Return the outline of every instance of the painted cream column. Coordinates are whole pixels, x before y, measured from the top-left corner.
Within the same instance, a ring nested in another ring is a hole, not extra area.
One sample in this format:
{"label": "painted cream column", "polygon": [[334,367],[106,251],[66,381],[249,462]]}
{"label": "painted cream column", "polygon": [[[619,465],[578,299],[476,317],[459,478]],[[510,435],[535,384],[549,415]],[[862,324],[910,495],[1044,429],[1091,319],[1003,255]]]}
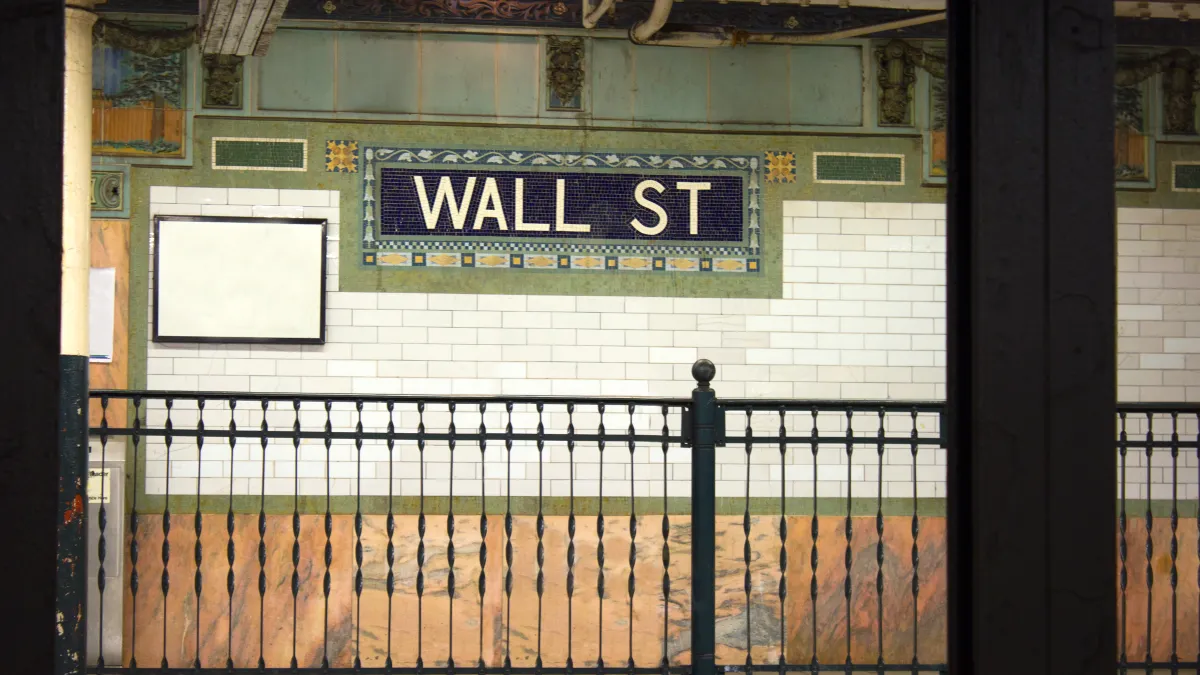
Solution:
{"label": "painted cream column", "polygon": [[64,69],[62,261],[59,396],[59,453],[57,579],[56,675],[82,675],[86,668],[86,604],[88,581],[86,494],[88,455],[88,380],[89,344],[88,318],[90,242],[92,29],[98,17],[92,12],[95,0],[71,0],[65,10],[65,65]]}
{"label": "painted cream column", "polygon": [[90,262],[90,211],[92,124],[91,104],[92,92],[92,29],[97,19],[92,11],[94,0],[75,0],[66,7],[65,111],[64,119],[62,305],[60,344],[63,355],[89,356],[88,316],[88,285]]}

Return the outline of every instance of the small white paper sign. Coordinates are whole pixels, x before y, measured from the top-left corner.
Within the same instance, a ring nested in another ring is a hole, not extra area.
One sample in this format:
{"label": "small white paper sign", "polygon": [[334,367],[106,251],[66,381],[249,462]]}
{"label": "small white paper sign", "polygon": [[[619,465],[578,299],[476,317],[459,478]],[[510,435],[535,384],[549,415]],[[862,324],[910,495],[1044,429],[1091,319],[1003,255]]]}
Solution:
{"label": "small white paper sign", "polygon": [[107,503],[111,501],[111,490],[110,469],[89,469],[88,480],[88,501],[90,504],[99,503]]}
{"label": "small white paper sign", "polygon": [[90,272],[89,287],[89,349],[91,362],[112,363],[115,320],[115,268],[92,268]]}

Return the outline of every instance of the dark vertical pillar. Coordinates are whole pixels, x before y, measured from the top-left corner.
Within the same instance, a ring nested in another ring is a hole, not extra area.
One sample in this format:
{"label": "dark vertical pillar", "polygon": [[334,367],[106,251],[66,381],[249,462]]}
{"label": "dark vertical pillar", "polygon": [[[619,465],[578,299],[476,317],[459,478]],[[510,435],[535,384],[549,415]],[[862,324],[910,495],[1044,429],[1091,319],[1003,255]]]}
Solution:
{"label": "dark vertical pillar", "polygon": [[692,376],[698,383],[692,394],[690,422],[692,426],[690,434],[692,449],[691,495],[692,509],[691,521],[692,539],[691,563],[692,605],[691,638],[692,675],[715,675],[715,454],[718,412],[715,393],[710,384],[715,375],[715,367],[709,360],[701,359],[692,366]]}
{"label": "dark vertical pillar", "polygon": [[1115,366],[1115,226],[1113,174],[1113,3],[1109,0],[957,0],[949,3],[950,43],[948,331],[950,551],[950,669],[957,674],[1113,673],[1115,666],[1115,469],[1114,454]]}
{"label": "dark vertical pillar", "polygon": [[6,353],[0,373],[0,513],[4,513],[3,552],[0,556],[0,579],[4,580],[5,606],[17,612],[4,630],[5,668],[15,673],[52,673],[54,668],[57,516],[60,275],[62,236],[62,184],[64,12],[62,0],[13,0],[0,6],[0,85],[5,103],[0,108],[0,144],[10,151],[0,190],[0,228],[5,241],[0,253],[0,326],[4,326]]}

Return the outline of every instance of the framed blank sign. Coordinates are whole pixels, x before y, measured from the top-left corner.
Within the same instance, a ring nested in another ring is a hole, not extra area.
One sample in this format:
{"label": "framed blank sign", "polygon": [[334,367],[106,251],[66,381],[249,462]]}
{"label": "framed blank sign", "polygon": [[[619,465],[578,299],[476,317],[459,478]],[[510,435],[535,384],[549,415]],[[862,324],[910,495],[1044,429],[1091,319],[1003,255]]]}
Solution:
{"label": "framed blank sign", "polygon": [[155,219],[154,241],[153,340],[160,342],[265,343],[323,344],[325,331],[325,219],[160,216]]}

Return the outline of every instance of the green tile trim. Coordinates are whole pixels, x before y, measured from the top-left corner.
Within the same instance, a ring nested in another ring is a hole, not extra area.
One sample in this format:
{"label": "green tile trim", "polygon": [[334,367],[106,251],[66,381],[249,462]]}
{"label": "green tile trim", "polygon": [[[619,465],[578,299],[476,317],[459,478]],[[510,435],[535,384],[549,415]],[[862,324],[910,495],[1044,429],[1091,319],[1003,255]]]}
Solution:
{"label": "green tile trim", "polygon": [[302,139],[241,138],[225,137],[213,137],[212,142],[212,165],[213,169],[238,170],[269,170],[307,172],[307,141]]}
{"label": "green tile trim", "polygon": [[1172,183],[1171,190],[1177,192],[1200,192],[1200,162],[1172,162]]}
{"label": "green tile trim", "polygon": [[903,185],[905,180],[905,156],[898,154],[883,154],[828,152],[814,152],[813,157],[813,174],[815,183],[870,185]]}

